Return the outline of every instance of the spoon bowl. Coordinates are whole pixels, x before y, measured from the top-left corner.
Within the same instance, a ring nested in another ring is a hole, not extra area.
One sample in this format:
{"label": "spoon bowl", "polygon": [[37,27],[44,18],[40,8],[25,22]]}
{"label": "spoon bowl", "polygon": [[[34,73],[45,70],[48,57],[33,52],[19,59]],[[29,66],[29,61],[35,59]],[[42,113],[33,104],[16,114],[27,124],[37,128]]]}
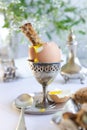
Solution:
{"label": "spoon bowl", "polygon": [[32,96],[31,96],[28,94],[22,94],[18,96],[15,100],[15,104],[17,108],[26,108],[24,109],[31,107],[33,103],[33,99]]}

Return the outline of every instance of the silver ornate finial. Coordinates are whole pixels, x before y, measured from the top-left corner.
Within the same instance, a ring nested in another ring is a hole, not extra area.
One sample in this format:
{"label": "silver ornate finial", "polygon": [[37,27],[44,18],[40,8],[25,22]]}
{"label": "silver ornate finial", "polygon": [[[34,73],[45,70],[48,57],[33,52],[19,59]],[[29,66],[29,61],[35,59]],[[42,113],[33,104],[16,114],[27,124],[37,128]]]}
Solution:
{"label": "silver ornate finial", "polygon": [[71,45],[78,42],[76,42],[76,37],[74,33],[73,29],[70,29],[70,34],[69,32],[67,43],[69,45]]}

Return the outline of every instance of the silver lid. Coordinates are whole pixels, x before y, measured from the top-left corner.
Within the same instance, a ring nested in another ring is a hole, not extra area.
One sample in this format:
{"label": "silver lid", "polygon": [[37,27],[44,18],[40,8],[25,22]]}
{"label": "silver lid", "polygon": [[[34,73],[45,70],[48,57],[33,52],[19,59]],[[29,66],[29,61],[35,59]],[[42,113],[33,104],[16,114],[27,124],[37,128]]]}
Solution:
{"label": "silver lid", "polygon": [[73,30],[71,28],[69,35],[68,36],[68,40],[67,44],[69,45],[73,45],[77,44],[76,37],[74,34]]}

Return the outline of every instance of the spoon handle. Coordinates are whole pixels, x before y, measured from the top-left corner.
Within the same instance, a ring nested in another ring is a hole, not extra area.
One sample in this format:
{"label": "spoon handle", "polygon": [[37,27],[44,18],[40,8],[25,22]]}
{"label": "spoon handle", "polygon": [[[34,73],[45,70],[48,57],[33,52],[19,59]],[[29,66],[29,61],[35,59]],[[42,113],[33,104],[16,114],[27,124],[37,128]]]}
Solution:
{"label": "spoon handle", "polygon": [[16,130],[26,130],[25,122],[24,115],[24,108],[21,108],[21,111],[19,120]]}

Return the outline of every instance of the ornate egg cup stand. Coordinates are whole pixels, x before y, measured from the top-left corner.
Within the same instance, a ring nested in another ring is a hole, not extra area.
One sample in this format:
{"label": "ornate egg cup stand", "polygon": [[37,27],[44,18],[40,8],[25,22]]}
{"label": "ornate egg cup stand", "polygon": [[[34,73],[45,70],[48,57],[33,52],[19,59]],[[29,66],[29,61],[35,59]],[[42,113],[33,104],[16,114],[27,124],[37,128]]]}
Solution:
{"label": "ornate egg cup stand", "polygon": [[41,84],[43,92],[43,98],[41,102],[39,103],[38,101],[36,105],[38,107],[45,108],[49,107],[49,103],[47,99],[47,93],[46,89],[47,91],[47,86],[52,83],[55,78],[57,75],[59,71],[60,67],[60,62],[56,63],[36,63],[29,61],[29,64],[31,69],[34,76],[38,82],[39,83]]}

